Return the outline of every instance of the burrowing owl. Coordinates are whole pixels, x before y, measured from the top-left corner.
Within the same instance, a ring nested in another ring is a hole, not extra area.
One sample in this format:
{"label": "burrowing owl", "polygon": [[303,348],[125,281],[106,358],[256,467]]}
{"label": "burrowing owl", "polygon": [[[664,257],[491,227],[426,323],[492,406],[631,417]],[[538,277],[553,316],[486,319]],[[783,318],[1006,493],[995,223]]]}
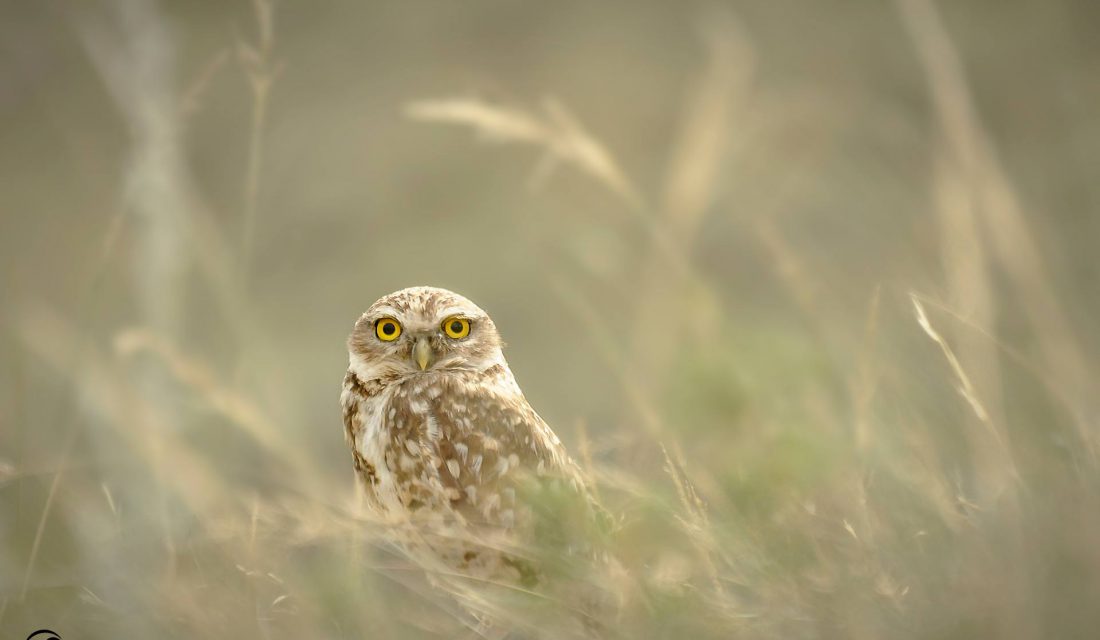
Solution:
{"label": "burrowing owl", "polygon": [[[441,288],[415,287],[395,292],[376,301],[357,321],[348,340],[350,365],[344,380],[342,400],[346,437],[371,508],[391,523],[401,546],[423,562],[433,563],[447,573],[486,582],[529,586],[540,582],[546,568],[529,546],[541,535],[553,543],[564,539],[553,530],[573,513],[590,519],[596,509],[578,470],[558,438],[527,402],[503,355],[501,338],[490,316],[466,298]],[[539,511],[563,495],[582,506],[552,513],[549,523],[539,523]],[[576,553],[578,544],[568,540],[554,557]]]}

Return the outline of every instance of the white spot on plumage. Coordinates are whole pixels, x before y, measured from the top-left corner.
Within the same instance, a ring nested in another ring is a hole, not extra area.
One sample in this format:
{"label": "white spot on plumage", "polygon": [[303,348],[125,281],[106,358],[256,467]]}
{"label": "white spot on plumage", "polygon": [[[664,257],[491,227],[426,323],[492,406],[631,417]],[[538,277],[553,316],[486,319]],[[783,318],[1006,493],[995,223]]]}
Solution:
{"label": "white spot on plumage", "polygon": [[495,493],[489,495],[484,501],[481,510],[484,516],[488,518],[494,510],[499,509],[500,503],[500,495]]}
{"label": "white spot on plumage", "polygon": [[428,414],[426,418],[426,432],[429,439],[437,442],[442,436],[437,420],[432,414]]}
{"label": "white spot on plumage", "polygon": [[446,464],[449,471],[454,478],[459,478],[460,474],[460,466],[457,460],[449,459]]}

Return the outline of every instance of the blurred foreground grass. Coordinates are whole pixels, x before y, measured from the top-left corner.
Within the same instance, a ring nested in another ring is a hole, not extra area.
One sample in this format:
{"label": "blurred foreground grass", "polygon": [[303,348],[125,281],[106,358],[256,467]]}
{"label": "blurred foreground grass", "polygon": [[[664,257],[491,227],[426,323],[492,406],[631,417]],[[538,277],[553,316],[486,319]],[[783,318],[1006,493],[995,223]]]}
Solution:
{"label": "blurred foreground grass", "polygon": [[[6,31],[26,79],[40,63],[74,85],[26,80],[31,99],[7,98],[13,113],[66,145],[44,152],[13,131],[4,161],[5,300],[0,409],[0,631],[15,638],[46,626],[66,637],[478,637],[457,604],[384,544],[378,525],[359,513],[337,408],[346,330],[371,300],[402,285],[435,284],[465,292],[497,318],[522,385],[592,476],[619,524],[610,542],[628,575],[577,575],[614,591],[625,601],[620,637],[935,638],[1092,637],[1100,622],[1100,470],[1097,465],[1098,368],[1095,191],[1079,186],[1098,147],[1097,118],[1087,110],[1057,125],[1042,107],[1062,99],[1009,78],[1020,56],[1056,64],[1071,106],[1098,96],[1078,81],[1094,77],[1097,46],[1067,37],[1074,17],[1095,24],[1095,12],[1069,3],[1032,14],[1018,7],[994,23],[1004,41],[964,29],[958,44],[927,0],[902,0],[872,9],[853,3],[794,15],[761,7],[565,6],[558,12],[486,2],[473,9],[342,8],[329,15],[288,3],[187,10],[133,2],[49,5],[59,16],[12,8],[13,24],[47,35],[46,54]],[[484,97],[419,98],[449,93],[449,55],[538,94],[558,80],[576,97],[525,102],[489,82]],[[559,638],[557,602],[514,622]],[[493,19],[535,40],[521,45],[486,31]],[[1003,133],[995,135],[975,96],[1003,96],[1013,101],[988,107]],[[968,48],[991,66],[968,80],[961,52]],[[1032,183],[1035,173],[1083,196],[1062,198]],[[1030,117],[1044,125],[1046,137],[1012,128]],[[985,23],[986,13],[956,12],[959,24]],[[1007,44],[1014,36],[1036,39],[1022,54]],[[481,595],[505,619],[515,610]],[[69,111],[87,93],[87,114]],[[57,59],[84,66],[62,72]],[[514,171],[519,156],[535,169]]]}

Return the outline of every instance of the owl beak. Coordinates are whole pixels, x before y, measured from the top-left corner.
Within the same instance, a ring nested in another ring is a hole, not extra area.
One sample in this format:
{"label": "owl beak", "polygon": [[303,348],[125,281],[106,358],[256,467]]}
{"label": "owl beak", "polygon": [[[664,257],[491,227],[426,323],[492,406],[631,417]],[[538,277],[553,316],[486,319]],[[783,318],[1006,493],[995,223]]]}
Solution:
{"label": "owl beak", "polygon": [[427,336],[422,336],[416,339],[412,354],[421,371],[426,370],[430,365],[433,359],[433,355]]}

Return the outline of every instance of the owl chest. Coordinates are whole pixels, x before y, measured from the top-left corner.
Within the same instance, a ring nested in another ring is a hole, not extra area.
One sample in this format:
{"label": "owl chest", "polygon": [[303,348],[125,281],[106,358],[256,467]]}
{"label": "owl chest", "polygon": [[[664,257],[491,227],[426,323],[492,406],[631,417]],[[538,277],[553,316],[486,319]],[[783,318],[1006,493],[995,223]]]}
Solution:
{"label": "owl chest", "polygon": [[364,403],[360,406],[360,423],[363,427],[357,435],[355,445],[357,452],[365,464],[376,507],[391,513],[404,513],[426,507],[444,507],[447,503],[446,496],[447,490],[440,479],[439,468],[443,464],[434,445],[439,436],[437,422],[428,399],[417,394],[410,395],[408,389],[396,388]]}

